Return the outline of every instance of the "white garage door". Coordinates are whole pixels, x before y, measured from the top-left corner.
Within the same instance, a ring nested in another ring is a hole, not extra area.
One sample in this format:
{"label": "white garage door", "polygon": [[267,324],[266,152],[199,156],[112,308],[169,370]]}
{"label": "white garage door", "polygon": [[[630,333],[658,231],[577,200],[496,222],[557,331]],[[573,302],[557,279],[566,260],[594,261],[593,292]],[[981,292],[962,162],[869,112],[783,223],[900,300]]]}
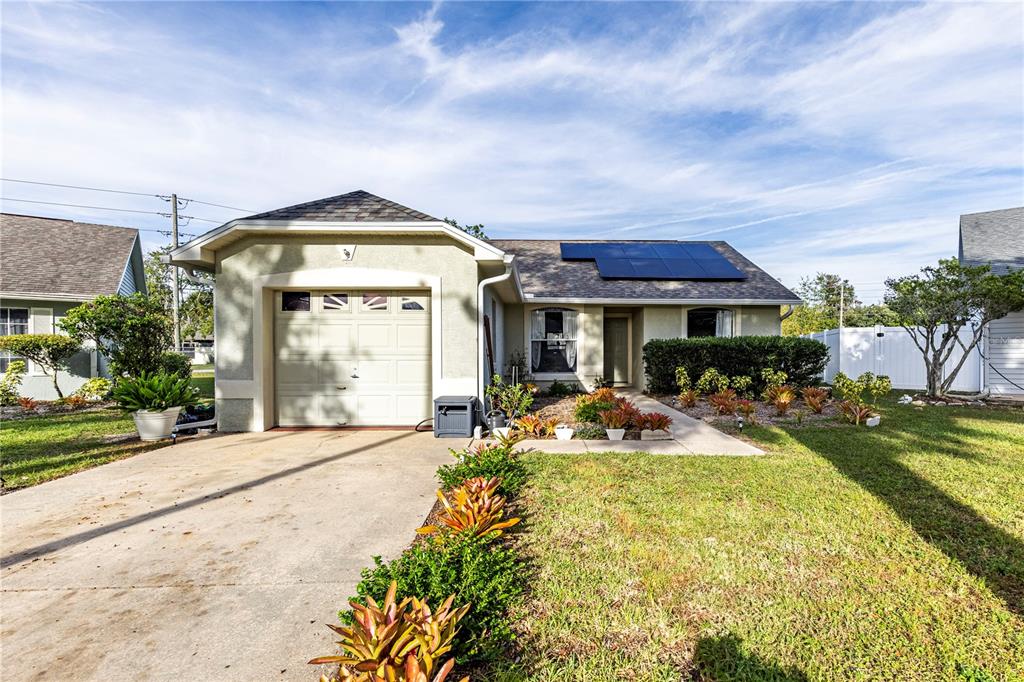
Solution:
{"label": "white garage door", "polygon": [[334,290],[326,291],[277,291],[275,305],[275,373],[277,420],[280,426],[414,425],[431,416],[430,381],[430,291]]}

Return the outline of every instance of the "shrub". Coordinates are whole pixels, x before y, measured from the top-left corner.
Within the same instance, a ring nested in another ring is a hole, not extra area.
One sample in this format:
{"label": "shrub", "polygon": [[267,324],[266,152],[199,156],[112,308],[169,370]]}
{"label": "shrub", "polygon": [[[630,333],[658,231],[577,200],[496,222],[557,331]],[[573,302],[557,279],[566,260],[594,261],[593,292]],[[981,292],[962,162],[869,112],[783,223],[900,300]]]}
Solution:
{"label": "shrub", "polygon": [[14,359],[9,362],[8,366],[0,380],[0,406],[10,406],[18,404],[19,390],[23,375],[26,370],[26,363],[22,360]]}
{"label": "shrub", "polygon": [[77,395],[72,395],[58,401],[62,404],[73,409],[79,409],[88,405],[90,403],[84,397]]}
{"label": "shrub", "polygon": [[827,398],[828,394],[827,390],[817,387],[806,387],[801,390],[801,395],[805,404],[810,409],[817,414],[822,414]]}
{"label": "shrub", "polygon": [[751,388],[753,384],[753,380],[750,376],[742,375],[731,377],[730,382],[731,387],[735,390],[737,394],[746,397],[750,397],[752,394]]}
{"label": "shrub", "polygon": [[[428,602],[438,602],[454,592],[459,601],[471,604],[471,609],[462,621],[461,628],[454,641],[454,654],[460,663],[486,660],[501,655],[515,638],[507,620],[508,611],[522,596],[525,584],[526,567],[513,550],[500,544],[465,536],[458,536],[453,539],[430,538],[412,547],[397,559],[384,564],[379,556],[374,557],[375,566],[364,570],[358,587],[356,600],[363,602],[371,597],[378,601],[382,600],[392,581],[397,582],[399,594],[418,594]],[[353,613],[346,611],[338,614],[344,622],[353,622]]]}
{"label": "shrub", "polygon": [[471,608],[469,604],[453,609],[455,594],[451,594],[438,608],[431,610],[428,600],[407,597],[396,603],[397,582],[393,580],[381,604],[369,597],[366,605],[352,602],[353,615],[350,627],[327,625],[342,638],[338,642],[343,654],[312,659],[309,664],[341,664],[342,678],[352,682],[375,682],[381,680],[412,682],[428,679],[438,664],[436,682],[444,681],[454,664],[455,658],[440,665],[442,658],[451,651],[459,623]]}
{"label": "shrub", "polygon": [[652,430],[656,431],[663,430],[668,430],[674,420],[668,415],[658,412],[649,412],[643,413],[637,421],[637,428],[645,430]]}
{"label": "shrub", "polygon": [[17,404],[23,409],[27,411],[35,411],[38,406],[38,402],[32,398],[26,397],[19,397],[17,400]]}
{"label": "shrub", "polygon": [[877,376],[870,372],[865,372],[854,381],[843,373],[839,371],[833,380],[833,391],[840,400],[847,401],[860,405],[866,404],[865,393],[871,397],[871,404],[875,403],[879,397],[888,393],[892,390],[891,380],[885,375]]}
{"label": "shrub", "polygon": [[190,385],[189,380],[166,374],[157,374],[151,375],[143,373],[140,377],[121,380],[113,391],[113,398],[124,411],[149,410],[164,410],[174,407],[193,405],[199,402],[198,395],[199,389]]}
{"label": "shrub", "polygon": [[62,334],[16,334],[14,335],[0,336],[0,349],[22,357],[37,364],[51,376],[55,391],[59,400],[64,397],[58,382],[58,372],[68,367],[69,359],[81,349],[81,342]]}
{"label": "shrub", "polygon": [[510,497],[517,495],[525,483],[527,475],[525,466],[515,453],[512,445],[481,444],[474,449],[459,452],[451,450],[452,455],[458,460],[455,464],[441,466],[437,472],[438,477],[445,489],[450,490],[456,488],[468,479],[479,477],[500,479],[499,493]]}
{"label": "shrub", "polygon": [[556,379],[550,385],[547,390],[547,394],[552,397],[563,397],[579,393],[579,388],[574,384],[560,382],[560,381]]}
{"label": "shrub", "polygon": [[493,407],[501,410],[510,420],[527,413],[534,400],[532,393],[524,384],[505,383],[500,375],[496,374],[492,377],[492,383],[484,389],[486,396],[490,398]]}
{"label": "shrub", "polygon": [[691,388],[691,380],[686,367],[679,366],[675,370],[675,378],[676,388],[681,392],[685,392]]}
{"label": "shrub", "polygon": [[167,351],[160,355],[158,364],[160,372],[167,374],[172,374],[184,379],[191,379],[192,375],[192,364],[188,357],[180,353],[172,351]]}
{"label": "shrub", "polygon": [[110,393],[112,388],[112,384],[110,380],[102,377],[97,377],[88,380],[72,394],[92,401],[105,399]]}
{"label": "shrub", "polygon": [[765,387],[760,379],[762,369],[771,368],[787,372],[790,382],[800,386],[813,385],[820,378],[828,359],[828,347],[814,340],[795,337],[767,336],[741,336],[729,338],[654,339],[644,344],[643,355],[648,388],[653,393],[669,394],[677,392],[675,372],[678,367],[684,367],[690,377],[699,377],[710,367],[730,376],[745,375],[753,378],[753,390],[759,394]]}
{"label": "shrub", "polygon": [[500,482],[498,478],[487,479],[479,477],[465,481],[461,486],[451,490],[451,500],[441,490],[437,490],[437,496],[445,509],[439,518],[440,526],[428,525],[417,529],[417,533],[428,535],[445,531],[460,534],[468,534],[483,538],[495,538],[503,534],[505,530],[519,523],[520,519],[516,517],[505,519],[505,510],[506,498],[496,492]]}
{"label": "shrub", "polygon": [[604,427],[599,424],[593,423],[583,423],[575,426],[574,433],[577,439],[586,440],[598,440],[606,437],[606,432]]}
{"label": "shrub", "polygon": [[618,405],[615,401],[613,391],[611,398],[603,400],[601,398],[605,389],[599,389],[593,393],[581,395],[576,398],[576,402],[574,410],[574,418],[576,422],[592,423],[599,422],[599,412],[615,409]]}
{"label": "shrub", "polygon": [[728,377],[722,374],[716,369],[712,367],[706,370],[701,376],[696,385],[697,392],[703,395],[718,393],[727,389],[729,385],[729,381]]}
{"label": "shrub", "polygon": [[599,413],[600,420],[606,429],[622,429],[626,428],[630,421],[629,415],[620,409],[604,410]]}
{"label": "shrub", "polygon": [[517,429],[525,434],[533,436],[538,436],[542,435],[544,422],[536,415],[528,414],[513,420],[513,426]]}
{"label": "shrub", "polygon": [[737,407],[737,395],[734,390],[726,388],[708,397],[708,403],[713,406],[719,415],[729,415],[734,414]]}
{"label": "shrub", "polygon": [[697,403],[699,396],[695,390],[691,389],[679,393],[679,399],[683,406],[688,407],[692,407]]}
{"label": "shrub", "polygon": [[155,373],[161,370],[161,358],[166,349],[173,344],[173,322],[159,301],[139,293],[128,296],[114,295],[97,297],[91,301],[70,309],[60,323],[61,328],[77,341],[91,340],[111,361],[111,372],[117,382],[121,376],[137,377],[144,373]]}

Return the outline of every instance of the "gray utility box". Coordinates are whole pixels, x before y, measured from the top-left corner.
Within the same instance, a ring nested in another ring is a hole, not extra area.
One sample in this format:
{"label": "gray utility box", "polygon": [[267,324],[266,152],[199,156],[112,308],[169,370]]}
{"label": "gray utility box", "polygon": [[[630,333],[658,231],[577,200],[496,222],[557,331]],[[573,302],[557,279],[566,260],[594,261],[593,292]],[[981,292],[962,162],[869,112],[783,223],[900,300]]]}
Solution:
{"label": "gray utility box", "polygon": [[472,437],[476,420],[477,406],[478,402],[476,396],[443,396],[434,400],[434,434],[435,438],[448,437]]}

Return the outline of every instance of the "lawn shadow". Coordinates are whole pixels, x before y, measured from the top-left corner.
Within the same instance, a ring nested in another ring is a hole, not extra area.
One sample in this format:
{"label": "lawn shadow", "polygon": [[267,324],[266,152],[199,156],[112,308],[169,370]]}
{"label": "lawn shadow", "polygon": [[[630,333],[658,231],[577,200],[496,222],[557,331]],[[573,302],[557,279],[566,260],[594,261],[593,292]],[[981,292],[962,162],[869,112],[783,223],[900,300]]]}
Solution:
{"label": "lawn shadow", "polygon": [[[787,429],[788,435],[831,464],[836,470],[887,505],[923,539],[978,578],[1016,615],[1024,617],[1024,543],[1012,534],[993,524],[970,506],[956,499],[937,485],[924,478],[900,460],[900,456],[918,447],[940,456],[976,458],[979,454],[950,451],[948,445],[954,443],[968,445],[963,439],[975,434],[977,429],[955,423],[954,418],[964,415],[952,412],[953,408],[932,408],[952,411],[927,422],[927,433],[904,426],[897,413],[887,424],[872,430],[851,427],[847,433],[825,433],[817,429]],[[764,440],[780,445],[782,436],[768,432]],[[985,420],[998,420],[995,415],[983,415]]]}
{"label": "lawn shadow", "polygon": [[722,636],[701,638],[696,645],[694,653],[694,671],[691,679],[712,681],[723,680],[749,680],[761,682],[807,682],[807,676],[798,670],[791,668],[785,668],[767,661],[756,655],[742,652],[742,640],[734,634],[727,634]]}

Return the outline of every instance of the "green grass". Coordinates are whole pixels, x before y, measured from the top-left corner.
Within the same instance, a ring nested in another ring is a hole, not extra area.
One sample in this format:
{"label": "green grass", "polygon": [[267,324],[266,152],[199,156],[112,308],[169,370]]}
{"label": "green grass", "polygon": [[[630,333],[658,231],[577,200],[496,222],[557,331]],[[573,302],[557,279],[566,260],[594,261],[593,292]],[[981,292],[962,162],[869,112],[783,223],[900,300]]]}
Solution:
{"label": "green grass", "polygon": [[167,443],[143,443],[137,439],[126,442],[104,443],[104,436],[137,433],[131,416],[112,409],[104,410],[40,416],[19,420],[5,420],[0,426],[0,471],[4,490],[26,487],[162,446]]}
{"label": "green grass", "polygon": [[745,433],[772,453],[766,457],[665,457],[641,455],[560,456],[536,453],[525,455],[533,477],[524,495],[527,518],[521,541],[534,568],[531,595],[519,615],[523,658],[491,676],[500,680],[890,680],[1023,679],[1024,667],[1024,411],[904,407],[885,402],[881,427],[817,426],[748,429]]}
{"label": "green grass", "polygon": [[210,399],[214,398],[214,378],[212,375],[208,376],[199,376],[193,375],[191,381],[192,385],[199,388],[201,397]]}

